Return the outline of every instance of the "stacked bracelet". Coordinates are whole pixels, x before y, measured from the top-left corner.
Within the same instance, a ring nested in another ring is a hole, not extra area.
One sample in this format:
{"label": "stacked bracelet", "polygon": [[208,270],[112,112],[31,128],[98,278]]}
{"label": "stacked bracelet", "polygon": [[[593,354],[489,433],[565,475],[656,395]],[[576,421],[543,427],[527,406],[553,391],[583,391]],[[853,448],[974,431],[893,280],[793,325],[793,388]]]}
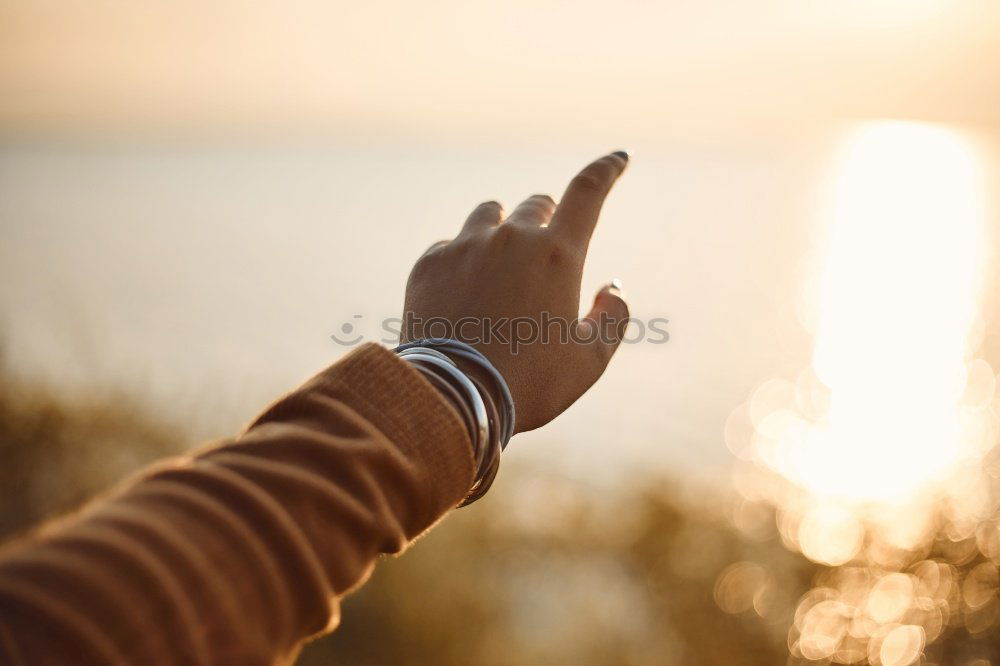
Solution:
{"label": "stacked bracelet", "polygon": [[492,378],[494,387],[502,402],[504,421],[501,442],[502,447],[505,448],[513,434],[515,422],[515,412],[513,399],[506,382],[501,374],[483,354],[467,343],[452,339],[442,338],[425,338],[401,344],[395,349],[397,353],[411,349],[434,350],[450,356],[458,357],[473,362]]}
{"label": "stacked bracelet", "polygon": [[[411,364],[452,402],[463,421],[470,437],[476,469],[475,481],[470,492],[460,506],[468,505],[486,493],[497,473],[500,455],[513,434],[515,414],[513,400],[504,378],[481,352],[460,341],[448,339],[421,339],[398,346],[395,350],[399,356]],[[473,363],[491,379],[494,391],[490,391],[478,378],[464,374],[451,357],[458,357]],[[493,395],[498,396],[502,404],[497,408]]]}

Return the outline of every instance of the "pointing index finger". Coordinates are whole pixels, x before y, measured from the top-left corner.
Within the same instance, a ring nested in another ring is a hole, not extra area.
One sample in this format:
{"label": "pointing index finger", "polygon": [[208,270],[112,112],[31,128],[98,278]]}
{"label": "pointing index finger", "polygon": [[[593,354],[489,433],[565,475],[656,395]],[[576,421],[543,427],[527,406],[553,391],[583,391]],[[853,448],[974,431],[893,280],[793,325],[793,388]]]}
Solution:
{"label": "pointing index finger", "polygon": [[602,206],[610,190],[627,165],[629,157],[625,151],[617,151],[592,162],[576,175],[570,183],[555,212],[549,227],[555,231],[569,235],[585,244],[589,241],[598,220]]}

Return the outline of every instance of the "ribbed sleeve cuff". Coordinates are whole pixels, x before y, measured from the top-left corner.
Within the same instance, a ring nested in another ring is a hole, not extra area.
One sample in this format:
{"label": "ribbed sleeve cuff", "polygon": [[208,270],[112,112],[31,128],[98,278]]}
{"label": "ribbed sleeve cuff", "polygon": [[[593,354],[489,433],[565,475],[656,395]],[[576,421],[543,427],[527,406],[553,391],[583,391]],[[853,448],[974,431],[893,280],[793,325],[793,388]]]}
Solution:
{"label": "ribbed sleeve cuff", "polygon": [[394,353],[375,343],[368,343],[353,351],[340,361],[315,377],[313,381],[334,382],[359,399],[353,406],[399,447],[401,451],[424,469],[433,522],[443,512],[456,506],[467,494],[474,479],[474,462],[468,434],[457,412],[435,388],[414,369]]}

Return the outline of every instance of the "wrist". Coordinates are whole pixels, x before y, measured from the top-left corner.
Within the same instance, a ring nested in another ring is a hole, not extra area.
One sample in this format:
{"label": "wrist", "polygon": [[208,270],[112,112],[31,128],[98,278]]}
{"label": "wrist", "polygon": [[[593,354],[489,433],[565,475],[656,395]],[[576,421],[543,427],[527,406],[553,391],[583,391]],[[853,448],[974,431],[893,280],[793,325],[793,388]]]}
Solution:
{"label": "wrist", "polygon": [[491,402],[494,406],[498,406],[502,404],[503,399],[494,383],[490,374],[477,364],[461,357],[457,357],[453,355],[448,355],[462,372],[476,383],[485,400]]}
{"label": "wrist", "polygon": [[489,487],[498,468],[500,453],[513,434],[515,415],[513,400],[504,378],[483,354],[466,343],[449,339],[421,339],[399,345],[395,351],[425,376],[451,402],[465,422],[473,447],[473,453],[477,463],[476,480],[463,505],[470,503],[483,495]]}

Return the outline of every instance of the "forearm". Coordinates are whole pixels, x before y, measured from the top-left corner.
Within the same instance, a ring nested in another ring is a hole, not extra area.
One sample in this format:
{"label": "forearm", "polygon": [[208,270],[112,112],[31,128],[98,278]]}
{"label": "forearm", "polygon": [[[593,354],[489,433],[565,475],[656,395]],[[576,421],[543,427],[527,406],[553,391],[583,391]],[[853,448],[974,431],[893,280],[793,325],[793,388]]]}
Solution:
{"label": "forearm", "polygon": [[290,660],[304,638],[329,628],[337,622],[338,598],[367,578],[378,554],[397,552],[462,499],[474,479],[470,442],[456,413],[418,373],[384,349],[365,346],[271,407],[241,437],[188,458],[159,466],[83,512],[10,549],[0,559],[0,622],[12,663],[23,663],[266,664]]}

